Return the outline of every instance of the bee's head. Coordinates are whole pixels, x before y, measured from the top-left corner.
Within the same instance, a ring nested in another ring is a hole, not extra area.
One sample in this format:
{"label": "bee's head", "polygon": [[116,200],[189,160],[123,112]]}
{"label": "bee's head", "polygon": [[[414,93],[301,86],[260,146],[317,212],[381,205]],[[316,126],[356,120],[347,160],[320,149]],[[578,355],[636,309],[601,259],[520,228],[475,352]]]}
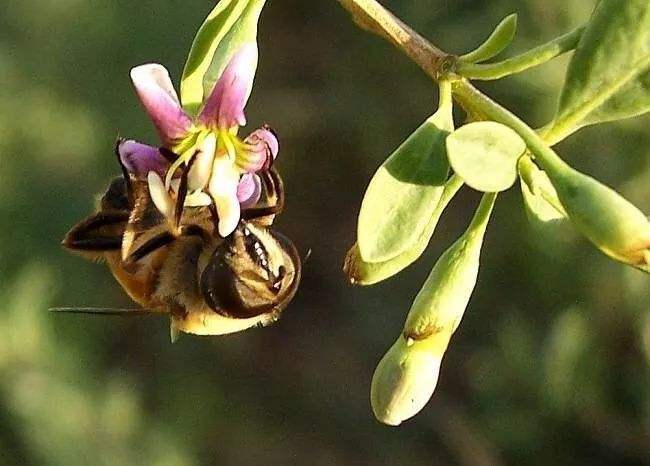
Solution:
{"label": "bee's head", "polygon": [[261,227],[249,222],[241,222],[237,229],[217,247],[201,274],[200,283],[200,291],[207,304],[216,312],[227,317],[244,319],[270,313],[277,316],[293,298],[300,280],[300,258],[292,242],[282,235],[267,228]]}

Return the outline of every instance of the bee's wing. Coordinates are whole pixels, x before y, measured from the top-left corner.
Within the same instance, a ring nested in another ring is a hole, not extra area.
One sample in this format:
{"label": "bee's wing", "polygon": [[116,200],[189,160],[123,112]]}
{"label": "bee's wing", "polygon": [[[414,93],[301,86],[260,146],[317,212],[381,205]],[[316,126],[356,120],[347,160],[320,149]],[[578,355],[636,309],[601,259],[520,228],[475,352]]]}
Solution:
{"label": "bee's wing", "polygon": [[66,235],[62,243],[64,247],[72,251],[77,252],[92,259],[98,259],[102,257],[104,253],[114,251],[119,251],[122,244],[122,238],[125,231],[129,216],[129,212],[124,210],[102,210],[83,220],[73,227]]}
{"label": "bee's wing", "polygon": [[64,247],[92,259],[101,259],[106,252],[120,251],[122,240],[129,217],[130,208],[127,195],[126,181],[122,178],[115,178],[111,183],[99,202],[98,211],[75,225],[66,235],[62,243]]}

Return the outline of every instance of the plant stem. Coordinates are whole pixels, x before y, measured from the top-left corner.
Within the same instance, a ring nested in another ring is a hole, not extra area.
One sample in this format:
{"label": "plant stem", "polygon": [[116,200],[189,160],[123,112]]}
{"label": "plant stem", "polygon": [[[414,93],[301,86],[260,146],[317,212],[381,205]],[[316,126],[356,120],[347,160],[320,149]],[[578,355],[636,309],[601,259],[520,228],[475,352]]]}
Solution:
{"label": "plant stem", "polygon": [[473,237],[477,236],[482,237],[485,231],[497,197],[497,193],[485,193],[482,197],[479,205],[467,230],[467,234]]}
{"label": "plant stem", "polygon": [[[450,56],[433,45],[406,25],[375,0],[336,0],[351,13],[355,22],[364,29],[385,38],[393,43],[423,69],[430,77],[436,81],[449,76],[444,64],[449,62]],[[548,171],[555,171],[570,168],[547,144],[535,131],[515,115],[479,91],[463,77],[453,82],[454,97],[469,113],[478,114],[510,127],[520,135],[543,168]],[[577,30],[570,34],[578,34]]]}
{"label": "plant stem", "polygon": [[[451,115],[453,102],[452,83],[447,80],[439,80],[439,110],[443,110]],[[453,127],[453,120],[452,125]]]}
{"label": "plant stem", "polygon": [[465,78],[483,80],[495,80],[503,77],[521,72],[544,63],[558,56],[574,49],[577,45],[585,28],[582,27],[563,35],[545,44],[541,45],[522,54],[496,63],[488,64],[478,64],[458,62],[455,69],[457,73]]}
{"label": "plant stem", "polygon": [[392,43],[404,53],[428,75],[435,81],[439,80],[445,64],[449,62],[451,56],[436,47],[399,19],[375,0],[337,0],[341,6],[350,12],[355,23],[364,30],[376,34]]}

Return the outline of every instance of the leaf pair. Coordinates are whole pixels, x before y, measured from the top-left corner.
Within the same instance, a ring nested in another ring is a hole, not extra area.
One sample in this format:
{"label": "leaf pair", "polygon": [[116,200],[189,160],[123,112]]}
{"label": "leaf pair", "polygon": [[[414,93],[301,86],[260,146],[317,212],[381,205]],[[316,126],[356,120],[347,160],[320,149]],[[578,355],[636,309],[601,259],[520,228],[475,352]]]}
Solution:
{"label": "leaf pair", "polygon": [[[503,125],[492,122],[479,122],[466,125],[453,132],[451,101],[447,102],[443,101],[438,111],[417,129],[379,168],[370,183],[363,201],[358,223],[358,240],[348,253],[344,268],[353,283],[365,285],[372,284],[394,275],[417,259],[425,249],[446,206],[464,182],[475,189],[485,192],[498,192],[512,187],[517,177],[517,161],[525,150],[525,143],[514,131]],[[449,163],[457,175],[448,180]]]}

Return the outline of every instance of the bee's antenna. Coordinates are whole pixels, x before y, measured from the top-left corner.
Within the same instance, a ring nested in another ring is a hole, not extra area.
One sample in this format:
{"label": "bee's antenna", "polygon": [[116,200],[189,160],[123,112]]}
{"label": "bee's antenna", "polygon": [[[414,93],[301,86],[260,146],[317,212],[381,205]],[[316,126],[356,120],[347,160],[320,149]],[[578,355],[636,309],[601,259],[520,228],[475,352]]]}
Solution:
{"label": "bee's antenna", "polygon": [[159,311],[139,308],[133,309],[105,308],[91,307],[56,307],[48,309],[51,312],[64,313],[97,315],[116,316],[139,316],[157,314],[163,313]]}

